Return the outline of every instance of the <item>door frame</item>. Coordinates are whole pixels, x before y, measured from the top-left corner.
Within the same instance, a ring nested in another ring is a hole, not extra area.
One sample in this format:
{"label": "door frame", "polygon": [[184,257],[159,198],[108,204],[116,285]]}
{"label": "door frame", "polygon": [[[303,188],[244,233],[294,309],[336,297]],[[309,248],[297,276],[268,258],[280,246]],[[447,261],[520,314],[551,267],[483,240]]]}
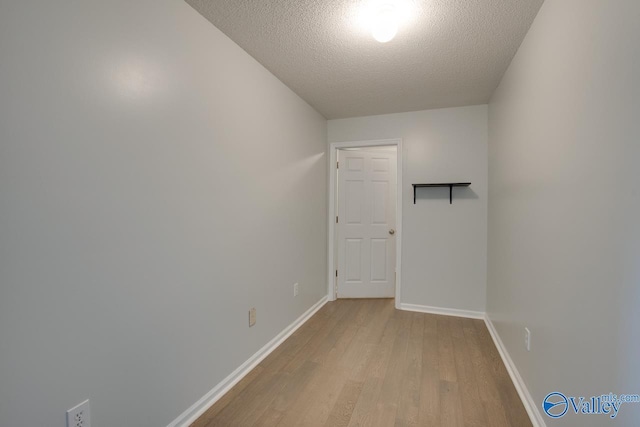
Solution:
{"label": "door frame", "polygon": [[396,254],[395,269],[396,273],[395,282],[395,307],[400,310],[401,292],[401,269],[402,235],[402,174],[403,154],[401,138],[358,141],[338,142],[330,143],[329,154],[329,194],[328,243],[328,301],[336,301],[336,259],[337,251],[335,246],[337,242],[336,234],[337,230],[335,219],[337,215],[337,153],[338,149],[361,148],[383,146],[397,146],[396,211]]}

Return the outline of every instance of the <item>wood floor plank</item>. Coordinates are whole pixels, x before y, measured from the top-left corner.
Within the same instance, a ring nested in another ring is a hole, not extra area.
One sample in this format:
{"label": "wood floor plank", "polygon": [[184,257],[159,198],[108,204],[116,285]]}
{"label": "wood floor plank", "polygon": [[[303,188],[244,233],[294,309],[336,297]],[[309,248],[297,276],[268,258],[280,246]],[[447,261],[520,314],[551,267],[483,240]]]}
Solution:
{"label": "wood floor plank", "polygon": [[274,427],[278,425],[285,414],[272,408],[268,408],[256,422],[253,426],[256,427]]}
{"label": "wood floor plank", "polygon": [[424,325],[423,316],[418,313],[412,313],[412,321],[408,347],[404,365],[402,382],[395,423],[395,426],[419,426],[420,399],[421,385],[420,383],[422,370],[423,343]]}
{"label": "wood floor plank", "polygon": [[397,403],[389,401],[383,400],[379,400],[375,407],[374,415],[372,421],[369,425],[373,427],[384,427],[393,426],[395,422],[397,411]]}
{"label": "wood floor plank", "polygon": [[296,399],[307,384],[313,377],[314,372],[317,368],[316,364],[307,360],[296,372],[287,375],[288,380],[286,386],[276,395],[272,405],[274,409],[282,412],[287,411],[290,406],[294,403]]}
{"label": "wood floor plank", "polygon": [[380,391],[375,406],[372,408],[373,412],[373,421],[371,425],[376,426],[387,426],[394,425],[397,411],[401,385],[404,379],[405,361],[408,349],[409,340],[411,325],[411,312],[398,312],[396,314],[399,320],[399,327],[391,350],[390,359],[393,363],[388,364]]}
{"label": "wood floor plank", "polygon": [[312,362],[307,362],[314,364],[314,371],[310,379],[303,388],[297,395],[295,400],[286,411],[284,416],[278,425],[280,427],[291,427],[303,425],[322,425],[328,417],[334,403],[338,396],[344,381],[343,376],[338,372],[334,372]]}
{"label": "wood floor plank", "polygon": [[444,381],[453,382],[457,380],[451,332],[451,318],[448,316],[442,316],[437,319],[438,343],[438,362],[440,379]]}
{"label": "wood floor plank", "polygon": [[396,318],[390,317],[386,323],[384,331],[380,340],[376,346],[367,369],[367,375],[379,378],[383,378],[385,376],[387,367],[389,362],[393,343],[395,340],[398,329],[398,322]]}
{"label": "wood floor plank", "polygon": [[353,343],[354,345],[350,346],[348,350],[344,355],[342,359],[336,362],[335,366],[348,378],[357,382],[364,382],[369,374],[370,367],[375,354],[378,350],[376,345],[364,342],[358,341]]}
{"label": "wood floor plank", "polygon": [[324,425],[326,427],[345,427],[349,425],[353,412],[363,387],[363,383],[350,380],[347,380],[343,386],[341,391]]}
{"label": "wood floor plank", "polygon": [[469,347],[464,335],[463,320],[458,318],[453,320],[452,327],[452,338],[458,382],[458,387],[462,405],[463,412],[462,413],[465,427],[481,427],[486,425],[486,420],[485,409],[480,398],[478,382]]}
{"label": "wood floor plank", "polygon": [[464,427],[464,421],[462,415],[462,404],[457,382],[445,381],[440,381],[441,421],[441,427]]}
{"label": "wood floor plank", "polygon": [[512,425],[507,419],[505,411],[504,405],[498,402],[486,402],[482,405],[484,405],[487,422],[487,427],[516,427],[516,425]]}
{"label": "wood floor plank", "polygon": [[345,318],[340,326],[335,328],[331,336],[323,342],[323,343],[314,353],[310,359],[321,365],[331,366],[340,361],[343,355],[360,329],[359,325],[351,321],[351,318]]}
{"label": "wood floor plank", "polygon": [[419,416],[420,425],[438,427],[440,426],[440,385],[439,362],[438,339],[437,321],[438,316],[430,314],[426,314],[423,319],[424,325],[422,359],[422,367]]}
{"label": "wood floor plank", "polygon": [[327,421],[332,412],[335,405],[343,390],[346,380],[341,371],[325,370],[322,372],[323,378],[317,389],[311,390],[309,394],[311,405],[298,425],[314,425],[321,426]]}
{"label": "wood floor plank", "polygon": [[395,310],[393,300],[339,300],[327,304],[276,349],[196,421],[191,427],[312,426],[340,427],[349,426],[501,427],[532,427],[530,421],[483,321]]}
{"label": "wood floor plank", "polygon": [[[358,382],[364,382],[370,369],[375,370],[371,363],[374,358],[374,354],[380,351],[379,346],[384,346],[387,341],[381,343],[382,338],[386,330],[386,324],[394,309],[391,301],[383,300],[377,300],[374,306],[371,319],[364,324],[359,326],[356,336],[352,337],[349,346],[341,356],[337,351],[332,353],[332,357],[326,362],[339,367],[351,379]],[[391,339],[390,333],[386,338]]]}
{"label": "wood floor plank", "polygon": [[331,318],[326,320],[323,325],[312,331],[312,334],[302,347],[292,356],[282,369],[287,372],[295,372],[305,361],[309,360],[324,343],[334,341],[343,335],[345,325],[351,324],[352,313],[348,308],[343,311],[337,313]]}
{"label": "wood floor plank", "polygon": [[379,396],[383,381],[383,379],[375,376],[369,376],[364,384],[361,391],[353,411],[348,427],[370,426],[374,420],[372,416]]}
{"label": "wood floor plank", "polygon": [[472,361],[478,384],[478,388],[481,399],[486,402],[496,402],[500,400],[497,382],[491,367],[491,362],[485,357],[484,345],[481,341],[481,337],[477,335],[476,329],[464,329],[465,337],[468,344],[468,348]]}
{"label": "wood floor plank", "polygon": [[332,333],[312,355],[310,359],[321,365],[330,365],[340,359],[341,355],[344,353],[359,330],[360,326],[350,321],[350,318],[345,318],[340,325],[333,330]]}

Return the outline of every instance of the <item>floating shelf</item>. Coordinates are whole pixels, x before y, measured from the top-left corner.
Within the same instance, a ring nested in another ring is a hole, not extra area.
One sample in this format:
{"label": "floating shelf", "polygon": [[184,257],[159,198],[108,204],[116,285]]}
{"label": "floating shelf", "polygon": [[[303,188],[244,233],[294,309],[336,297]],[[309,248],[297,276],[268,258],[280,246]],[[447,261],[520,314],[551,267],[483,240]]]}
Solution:
{"label": "floating shelf", "polygon": [[419,188],[442,187],[449,187],[450,191],[450,204],[452,204],[452,191],[453,187],[468,187],[472,183],[469,182],[465,183],[437,183],[417,184],[413,184],[414,200],[414,204],[416,204],[416,189]]}

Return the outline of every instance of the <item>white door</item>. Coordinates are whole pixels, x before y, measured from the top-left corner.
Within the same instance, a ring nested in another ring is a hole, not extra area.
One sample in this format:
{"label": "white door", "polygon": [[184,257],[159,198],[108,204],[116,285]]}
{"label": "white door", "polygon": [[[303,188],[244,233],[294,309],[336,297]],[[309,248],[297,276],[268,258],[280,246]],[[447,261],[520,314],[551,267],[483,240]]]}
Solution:
{"label": "white door", "polygon": [[395,147],[382,147],[338,151],[338,216],[337,220],[338,264],[337,298],[380,298],[395,297],[395,272],[396,174],[396,154]]}

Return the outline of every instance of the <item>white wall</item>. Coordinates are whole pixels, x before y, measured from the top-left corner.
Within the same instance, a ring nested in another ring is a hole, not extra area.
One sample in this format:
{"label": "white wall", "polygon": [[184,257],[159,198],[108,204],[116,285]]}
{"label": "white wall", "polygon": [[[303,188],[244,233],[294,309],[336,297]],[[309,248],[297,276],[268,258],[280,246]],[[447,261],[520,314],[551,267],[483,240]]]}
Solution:
{"label": "white wall", "polygon": [[[464,107],[335,120],[328,121],[328,142],[337,142],[395,138],[403,138],[403,194],[402,303],[443,308],[477,311],[485,311],[486,269],[487,191],[487,106]],[[413,204],[412,183],[426,183],[430,182],[472,182],[471,187],[464,189],[454,189],[453,204],[449,204],[449,189],[419,189],[417,204]]]}
{"label": "white wall", "polygon": [[[558,391],[577,397],[607,393],[640,393],[640,328],[640,188],[640,84],[640,47],[639,38],[640,3],[636,0],[546,0],[490,104],[490,155],[488,312],[539,407],[548,392]],[[622,407],[619,417],[567,415],[557,422],[545,417],[549,426],[595,427],[640,425],[640,405]],[[532,330],[532,350],[527,354],[523,342],[525,325]]]}
{"label": "white wall", "polygon": [[[43,1],[0,2],[0,362],[0,425],[6,427],[65,426],[65,410],[90,397],[94,427],[157,427],[167,425],[326,293],[326,120],[185,3],[178,0]],[[258,324],[249,330],[247,309],[257,307]],[[292,283],[299,282],[301,295],[293,299]]]}

